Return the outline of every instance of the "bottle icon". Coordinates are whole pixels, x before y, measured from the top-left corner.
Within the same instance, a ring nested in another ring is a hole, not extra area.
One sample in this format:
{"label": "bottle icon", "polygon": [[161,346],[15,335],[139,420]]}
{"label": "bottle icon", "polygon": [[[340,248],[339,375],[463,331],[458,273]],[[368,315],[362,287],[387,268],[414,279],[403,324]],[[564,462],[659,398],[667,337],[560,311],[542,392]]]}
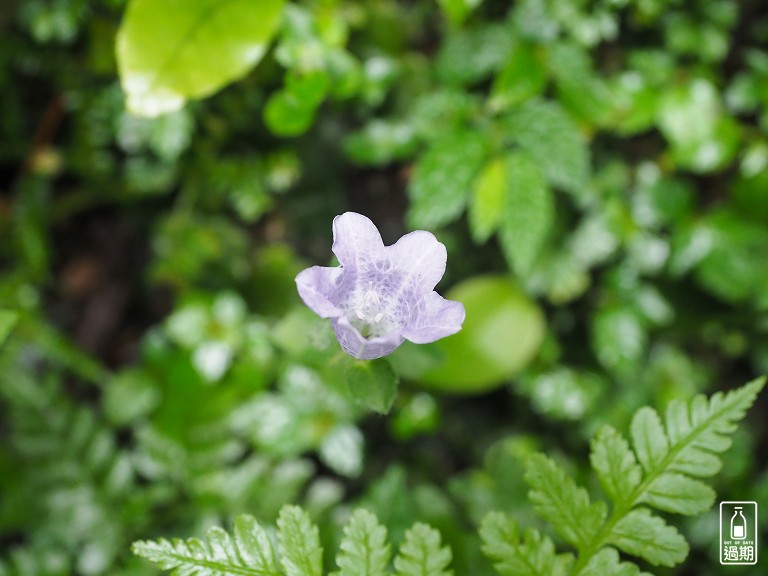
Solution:
{"label": "bottle icon", "polygon": [[742,507],[735,507],[734,510],[735,510],[730,522],[730,529],[731,539],[744,539],[747,537],[746,530],[746,520],[741,511]]}

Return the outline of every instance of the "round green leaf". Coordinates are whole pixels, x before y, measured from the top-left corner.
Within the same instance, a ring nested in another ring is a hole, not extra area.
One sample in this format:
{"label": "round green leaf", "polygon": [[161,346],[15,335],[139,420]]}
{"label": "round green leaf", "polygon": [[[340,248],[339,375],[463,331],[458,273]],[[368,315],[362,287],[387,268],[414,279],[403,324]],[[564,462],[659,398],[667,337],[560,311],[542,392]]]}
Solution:
{"label": "round green leaf", "polygon": [[363,407],[384,414],[388,413],[394,401],[396,395],[398,380],[388,361],[381,359],[369,361],[350,360],[343,358],[346,362],[345,371],[345,377],[349,392],[349,396],[354,402]]}
{"label": "round green leaf", "polygon": [[488,276],[471,278],[458,285],[445,296],[450,299],[461,301],[466,308],[466,318],[462,330],[456,334],[429,345],[441,353],[443,360],[438,366],[422,375],[419,380],[428,386],[447,391],[465,393],[479,393],[496,387],[515,375],[531,361],[537,352],[545,332],[545,321],[542,313],[536,304],[525,296],[512,281],[504,277]]}
{"label": "round green leaf", "polygon": [[0,345],[3,344],[10,334],[18,321],[18,313],[11,310],[0,310]]}
{"label": "round green leaf", "polygon": [[117,56],[122,86],[127,96],[127,107],[134,115],[155,116],[181,108],[188,98],[198,98],[210,95],[228,83],[245,75],[263,56],[280,20],[284,0],[262,0],[256,3],[249,0],[187,0],[183,2],[166,0],[131,0],[117,36]]}

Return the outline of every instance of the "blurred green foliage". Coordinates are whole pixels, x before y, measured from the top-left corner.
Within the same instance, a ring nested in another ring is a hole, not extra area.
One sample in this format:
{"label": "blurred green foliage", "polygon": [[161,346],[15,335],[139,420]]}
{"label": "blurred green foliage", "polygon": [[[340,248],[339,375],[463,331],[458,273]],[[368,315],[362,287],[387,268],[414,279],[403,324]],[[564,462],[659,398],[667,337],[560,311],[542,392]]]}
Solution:
{"label": "blurred green foliage", "polygon": [[[604,423],[624,432],[641,405],[663,412],[674,401],[732,388],[768,370],[768,20],[760,0],[438,0],[314,0],[231,4],[231,14],[204,0],[175,5],[137,0],[10,0],[0,7],[0,409],[0,575],[153,574],[155,569],[129,554],[129,542],[163,536],[196,537],[247,512],[270,526],[285,504],[301,504],[320,529],[325,566],[332,566],[343,532],[353,507],[373,511],[401,554],[409,526],[423,521],[440,530],[457,574],[493,574],[477,534],[482,520],[493,509],[537,529],[523,474],[541,450],[588,488],[589,443]],[[306,265],[329,263],[332,216],[351,209],[372,217],[389,244],[410,228],[430,228],[448,248],[448,272],[439,289],[463,300],[469,312],[465,332],[429,346],[405,346],[387,360],[359,363],[341,353],[329,327],[299,303],[292,278]],[[753,414],[736,434],[713,486],[721,498],[766,501],[766,424]],[[687,521],[672,520],[693,548],[679,573],[719,574],[716,511]],[[150,86],[161,104],[132,103],[129,75],[161,59]],[[483,538],[506,533],[508,521],[492,515]],[[376,519],[357,514],[358,530],[377,532]],[[409,536],[438,547],[427,528]],[[197,13],[186,37],[179,25]],[[619,562],[605,553],[604,567]]]}

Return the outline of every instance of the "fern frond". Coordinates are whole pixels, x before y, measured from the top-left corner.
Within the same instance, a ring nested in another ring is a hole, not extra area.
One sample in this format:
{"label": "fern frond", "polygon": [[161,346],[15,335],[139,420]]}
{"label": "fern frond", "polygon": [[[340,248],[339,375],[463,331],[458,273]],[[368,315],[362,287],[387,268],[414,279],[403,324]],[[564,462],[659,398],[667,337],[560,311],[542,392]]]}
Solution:
{"label": "fern frond", "polygon": [[645,406],[636,412],[630,424],[630,443],[614,428],[607,426],[598,431],[592,442],[590,458],[591,464],[611,505],[611,515],[603,502],[591,502],[588,492],[577,484],[555,462],[543,455],[536,455],[527,462],[525,478],[530,488],[529,497],[538,515],[549,522],[555,531],[578,551],[574,564],[572,556],[556,555],[553,543],[535,531],[528,531],[521,540],[515,523],[499,514],[491,513],[484,520],[481,532],[484,553],[492,560],[497,571],[503,575],[570,574],[574,576],[595,576],[605,574],[635,576],[641,574],[637,565],[620,561],[617,551],[640,558],[653,565],[675,566],[688,557],[688,543],[678,530],[654,513],[653,509],[687,515],[697,514],[711,508],[716,496],[714,490],[701,480],[715,475],[721,467],[720,454],[730,447],[730,437],[764,385],[766,379],[759,379],[728,393],[716,393],[709,399],[698,395],[688,404],[678,401],[670,403],[663,420],[654,409]]}
{"label": "fern frond", "polygon": [[[236,519],[233,536],[218,527],[211,528],[204,539],[197,538],[135,542],[131,549],[136,554],[179,576],[323,576],[322,552],[317,525],[313,524],[307,513],[297,506],[287,505],[281,509],[277,523],[277,550],[264,528],[252,516],[241,516]],[[391,546],[388,542],[386,529],[371,512],[361,509],[354,512],[344,529],[344,535],[336,561],[340,569],[332,576],[388,576],[392,574],[391,557]],[[442,545],[439,532],[424,524],[416,523],[406,532],[400,551],[393,564],[396,576],[453,576],[448,568],[452,557],[450,548]]]}
{"label": "fern frond", "polygon": [[272,544],[263,527],[251,516],[241,516],[235,521],[234,538],[221,528],[213,527],[208,530],[205,540],[197,538],[149,541],[136,541],[131,548],[132,552],[158,565],[161,569],[170,570],[177,576],[217,576],[222,575],[245,576],[282,576],[276,565],[274,551]]}
{"label": "fern frond", "polygon": [[681,401],[672,401],[666,411],[664,422],[655,410],[647,406],[637,411],[630,425],[631,446],[614,428],[606,427],[597,434],[592,445],[591,462],[603,488],[613,503],[612,513],[585,553],[580,556],[573,574],[582,574],[591,557],[597,554],[602,546],[609,543],[626,553],[641,557],[652,564],[674,566],[687,557],[688,544],[679,532],[650,511],[650,507],[665,511],[688,515],[701,513],[711,507],[716,497],[714,490],[699,479],[714,476],[721,467],[720,454],[731,446],[729,435],[733,432],[765,384],[763,377],[728,393],[717,392],[709,399],[700,394],[687,404]]}
{"label": "fern frond", "polygon": [[553,541],[534,529],[527,529],[521,540],[515,521],[500,512],[491,512],[483,519],[480,529],[483,553],[492,561],[497,572],[503,576],[565,576],[573,563],[573,556],[569,554],[557,554]]}

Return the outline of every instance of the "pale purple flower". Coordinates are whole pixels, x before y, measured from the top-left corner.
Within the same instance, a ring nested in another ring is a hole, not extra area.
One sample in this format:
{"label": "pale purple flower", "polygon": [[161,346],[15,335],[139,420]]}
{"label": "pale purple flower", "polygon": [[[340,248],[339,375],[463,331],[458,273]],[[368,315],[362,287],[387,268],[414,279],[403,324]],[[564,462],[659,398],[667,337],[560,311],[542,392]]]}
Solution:
{"label": "pale purple flower", "polygon": [[406,339],[418,344],[431,342],[459,331],[465,316],[464,306],[459,302],[446,300],[435,292],[434,288],[445,272],[447,256],[445,247],[429,232],[420,230],[404,235],[392,246],[385,246],[377,229],[369,218],[353,212],[348,212],[334,218],[332,249],[340,263],[339,267],[315,266],[304,270],[295,277],[299,294],[306,305],[323,318],[330,318],[337,338],[343,350],[357,359],[375,359],[391,353]]}

